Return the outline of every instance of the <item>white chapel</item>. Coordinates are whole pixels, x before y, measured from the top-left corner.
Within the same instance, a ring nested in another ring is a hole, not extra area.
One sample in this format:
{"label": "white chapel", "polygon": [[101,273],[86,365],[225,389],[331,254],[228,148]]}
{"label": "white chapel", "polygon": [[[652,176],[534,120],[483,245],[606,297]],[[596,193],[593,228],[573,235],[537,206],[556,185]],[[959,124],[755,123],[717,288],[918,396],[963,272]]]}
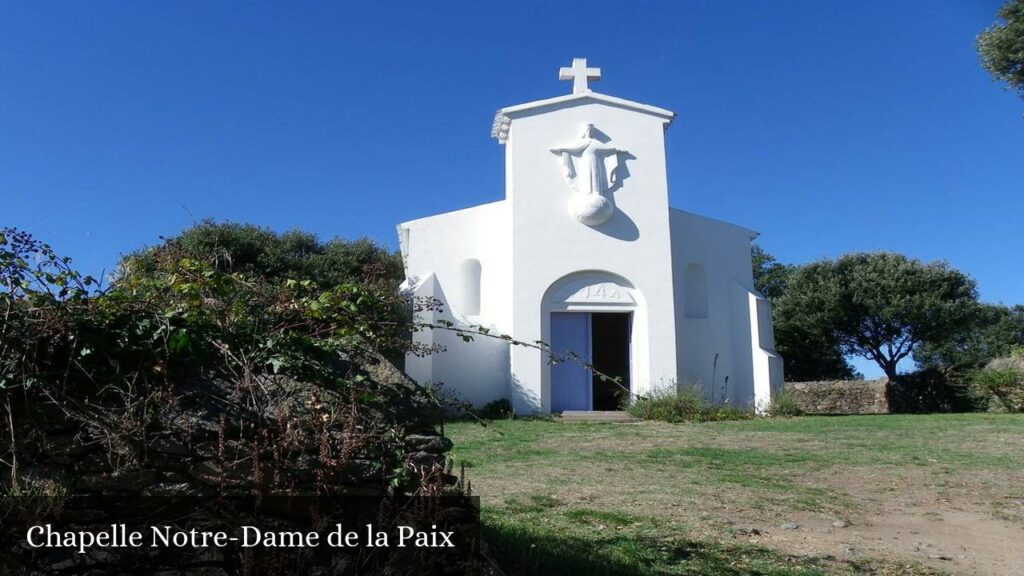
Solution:
{"label": "white chapel", "polygon": [[[404,287],[415,297],[438,299],[443,306],[420,313],[420,321],[483,329],[527,343],[546,342],[557,356],[573,353],[584,361],[550,363],[550,355],[534,347],[510,344],[506,339],[479,336],[467,343],[449,329],[421,330],[413,336],[422,345],[444,347],[444,351],[421,357],[409,354],[405,371],[420,384],[440,384],[454,396],[478,406],[507,397],[518,414],[620,409],[623,402],[661,387],[696,385],[711,402],[768,408],[772,393],[783,385],[782,360],[775,352],[769,303],[753,288],[751,242],[758,234],[740,226],[669,207],[664,134],[676,115],[669,110],[591,91],[590,83],[599,79],[601,71],[576,58],[570,67],[560,68],[559,79],[572,81],[572,93],[499,109],[491,134],[505,148],[505,197],[495,202],[402,223],[397,227],[407,277]],[[598,377],[594,372],[621,378],[622,386]]]}

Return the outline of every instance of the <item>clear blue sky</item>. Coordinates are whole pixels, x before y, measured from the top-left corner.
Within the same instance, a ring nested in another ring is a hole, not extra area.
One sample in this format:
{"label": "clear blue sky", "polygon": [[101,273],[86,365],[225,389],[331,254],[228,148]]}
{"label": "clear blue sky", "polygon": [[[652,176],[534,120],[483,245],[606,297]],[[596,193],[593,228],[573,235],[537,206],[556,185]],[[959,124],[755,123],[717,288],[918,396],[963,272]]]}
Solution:
{"label": "clear blue sky", "polygon": [[281,230],[297,227],[329,236],[368,236],[394,247],[396,222],[498,199],[503,193],[502,149],[488,134],[493,113],[500,107],[567,93],[571,86],[557,81],[557,68],[582,55],[604,72],[595,90],[675,110],[679,117],[667,134],[672,205],[762,231],[761,244],[783,262],[797,263],[859,250],[894,250],[927,260],[945,259],[976,278],[984,300],[1024,303],[1024,101],[993,83],[977,63],[973,36],[994,20],[999,0],[736,2],[414,2],[405,3],[5,2],[0,19],[0,223],[30,230],[92,273],[111,268],[120,254],[179,231],[196,217],[253,222]]}

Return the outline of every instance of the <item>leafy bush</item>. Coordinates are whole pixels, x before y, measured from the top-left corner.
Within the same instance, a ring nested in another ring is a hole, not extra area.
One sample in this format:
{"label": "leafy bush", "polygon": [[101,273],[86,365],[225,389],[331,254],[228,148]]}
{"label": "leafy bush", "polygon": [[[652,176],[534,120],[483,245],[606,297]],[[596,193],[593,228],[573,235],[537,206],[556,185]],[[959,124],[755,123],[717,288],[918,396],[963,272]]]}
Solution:
{"label": "leafy bush", "polygon": [[997,399],[1004,409],[1009,412],[1024,412],[1024,355],[1019,353],[1013,356],[994,360],[985,368],[974,375],[973,383],[981,392]]}
{"label": "leafy bush", "polygon": [[134,252],[121,260],[120,275],[151,275],[158,272],[161,257],[169,252],[208,264],[217,271],[263,277],[269,280],[307,279],[326,289],[346,282],[396,289],[404,277],[401,256],[396,252],[390,252],[368,239],[349,240],[335,239],[323,241],[313,234],[298,230],[281,233],[250,224],[205,220],[166,240],[163,244]]}
{"label": "leafy bush", "polygon": [[803,415],[803,411],[792,392],[787,390],[781,390],[773,396],[770,407],[768,412],[771,417],[793,417]]}
{"label": "leafy bush", "polygon": [[753,418],[754,414],[752,410],[740,408],[726,404],[718,405],[710,405],[695,388],[688,386],[658,389],[646,396],[637,398],[626,410],[634,417],[668,422],[737,420]]}
{"label": "leafy bush", "polygon": [[503,398],[490,402],[475,412],[478,417],[486,420],[506,419],[514,417],[514,412],[511,404],[508,399]]}
{"label": "leafy bush", "polygon": [[[97,293],[93,279],[78,275],[67,258],[58,257],[50,247],[15,229],[0,229],[0,419],[5,427],[0,439],[0,459],[12,490],[19,488],[19,469],[47,451],[45,431],[63,426],[89,431],[82,441],[105,446],[110,460],[132,464],[145,456],[144,440],[157,433],[190,435],[173,416],[183,388],[196,382],[229,383],[235,397],[219,399],[218,409],[256,414],[238,444],[258,447],[251,465],[272,467],[253,474],[254,484],[273,484],[274,473],[287,470],[279,456],[314,435],[329,445],[324,454],[342,453],[337,462],[348,461],[360,446],[397,453],[402,424],[384,414],[383,394],[359,366],[375,364],[378,350],[409,346],[405,326],[393,314],[408,305],[393,289],[356,281],[322,287],[310,279],[270,277],[220,269],[215,262],[195,258],[172,241],[148,253],[146,273],[123,273],[109,289]],[[265,413],[287,420],[278,398],[289,380],[322,390],[307,402],[316,413],[313,424],[296,425],[267,420]],[[389,446],[364,440],[374,434],[395,439]],[[343,406],[325,401],[327,394],[344,399]]]}
{"label": "leafy bush", "polygon": [[890,411],[894,413],[956,413],[984,411],[988,405],[987,397],[978,393],[967,379],[958,374],[930,368],[907,374],[902,374],[894,381],[890,382],[888,392]]}

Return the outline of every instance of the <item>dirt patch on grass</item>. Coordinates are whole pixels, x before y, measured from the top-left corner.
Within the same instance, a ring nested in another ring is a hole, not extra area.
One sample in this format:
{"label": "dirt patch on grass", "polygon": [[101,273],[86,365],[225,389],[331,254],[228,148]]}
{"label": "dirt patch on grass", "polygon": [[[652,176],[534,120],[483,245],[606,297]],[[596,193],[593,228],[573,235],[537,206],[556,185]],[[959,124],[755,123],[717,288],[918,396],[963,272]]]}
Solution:
{"label": "dirt patch on grass", "polygon": [[[994,420],[981,415],[972,417],[865,417],[874,419],[795,419],[791,422],[757,422],[678,425],[651,423],[592,426],[508,423],[502,437],[467,429],[455,431],[456,453],[478,463],[469,473],[485,504],[500,507],[542,496],[561,506],[656,519],[683,527],[694,540],[754,544],[799,558],[823,558],[844,566],[911,566],[922,564],[948,573],[990,576],[1024,574],[1024,450],[1023,419]],[[460,434],[466,433],[469,448],[460,454]],[[889,569],[865,573],[890,574]],[[515,505],[505,510],[516,515]]]}
{"label": "dirt patch on grass", "polygon": [[[796,555],[827,556],[848,560],[883,559],[894,561],[914,561],[953,573],[992,576],[1024,574],[1024,521],[1024,500],[1008,501],[1001,492],[1005,489],[1018,490],[1023,486],[1018,478],[982,474],[985,478],[958,478],[942,483],[929,483],[926,474],[877,474],[849,470],[821,481],[821,485],[843,492],[854,505],[841,507],[846,511],[794,510],[775,508],[757,513],[725,507],[715,511],[733,533],[751,542]],[[708,536],[721,536],[721,529],[704,532]]]}

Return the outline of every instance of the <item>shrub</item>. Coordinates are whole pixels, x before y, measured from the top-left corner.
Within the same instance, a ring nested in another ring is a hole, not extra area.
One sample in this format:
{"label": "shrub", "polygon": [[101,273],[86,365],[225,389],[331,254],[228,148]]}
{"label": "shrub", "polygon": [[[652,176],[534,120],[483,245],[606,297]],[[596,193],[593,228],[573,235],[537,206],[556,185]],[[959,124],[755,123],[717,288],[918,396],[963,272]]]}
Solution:
{"label": "shrub", "polygon": [[962,375],[932,368],[928,368],[907,374],[901,374],[897,380],[890,382],[887,393],[891,413],[955,413],[984,411],[987,407],[987,397],[977,393],[968,380]]}
{"label": "shrub", "polygon": [[736,420],[753,418],[754,414],[752,410],[740,408],[726,404],[718,405],[710,405],[693,386],[678,386],[680,387],[658,389],[646,396],[637,398],[626,410],[634,417],[668,422]]}
{"label": "shrub", "polygon": [[482,419],[491,420],[512,418],[514,413],[510,400],[502,398],[491,402],[476,411],[476,415]]}
{"label": "shrub", "polygon": [[[315,438],[322,441],[333,463],[353,458],[363,446],[378,455],[397,453],[405,424],[421,424],[395,413],[412,401],[411,411],[435,409],[420,390],[385,389],[364,368],[380,364],[377,350],[408,342],[402,326],[388,313],[404,303],[394,291],[352,282],[321,288],[309,280],[275,279],[219,270],[211,263],[190,258],[171,243],[158,250],[148,273],[123,275],[109,288],[97,293],[94,280],[80,275],[48,246],[22,231],[0,227],[0,403],[4,432],[0,437],[0,487],[19,490],[35,458],[51,449],[45,443],[52,430],[82,430],[74,441],[103,447],[108,452],[95,458],[125,469],[147,462],[149,440],[160,435],[189,439],[206,431],[178,415],[192,397],[210,398],[203,414],[224,413],[221,425],[239,433],[238,445],[253,449],[250,475],[254,490],[282,485],[281,477],[296,471],[286,459]],[[314,420],[314,426],[286,421],[293,413]],[[300,402],[290,393],[301,385],[312,398]],[[396,455],[390,472],[400,473],[403,465]],[[376,435],[389,440],[371,445],[365,439]]]}
{"label": "shrub", "polygon": [[[408,507],[406,495],[463,495],[469,488],[462,477],[452,476],[446,453],[452,443],[436,434],[440,410],[426,393],[381,358],[377,350],[408,343],[403,325],[389,314],[407,303],[394,289],[356,280],[325,286],[307,278],[277,278],[218,268],[215,262],[194,258],[170,242],[154,252],[147,274],[124,274],[102,292],[45,244],[20,231],[0,227],[0,519],[0,574],[52,573],[61,558],[33,554],[15,544],[25,525],[35,525],[58,515],[66,524],[85,528],[115,520],[136,524],[189,509],[189,520],[201,529],[244,521],[307,531],[338,506],[319,507],[320,496],[375,493],[383,500],[374,515],[391,527],[400,515],[403,522],[448,509],[448,499],[422,507]],[[72,563],[104,574],[164,571],[183,573],[200,562],[212,573],[262,573],[270,567],[301,566],[316,574],[321,559],[193,551],[167,553],[113,550]],[[249,497],[288,497],[282,504],[251,508]],[[374,573],[390,558],[364,562],[358,563]],[[310,502],[311,518],[301,512],[301,502]],[[357,565],[353,554],[340,565]],[[116,504],[131,499],[129,510]]]}
{"label": "shrub", "polygon": [[772,417],[791,417],[800,416],[804,413],[792,392],[787,390],[781,390],[773,396],[770,407],[767,414]]}
{"label": "shrub", "polygon": [[985,394],[995,398],[1007,412],[1024,412],[1024,355],[1017,354],[1013,356],[994,360],[983,369],[974,374],[973,383],[978,390]]}
{"label": "shrub", "polygon": [[667,389],[659,389],[644,397],[639,397],[626,409],[631,415],[638,418],[676,422],[696,419],[696,415],[707,406],[705,402],[695,391],[681,388],[677,390]]}
{"label": "shrub", "polygon": [[339,284],[354,283],[396,290],[404,275],[400,254],[389,251],[366,238],[354,240],[334,239],[323,241],[313,234],[298,230],[281,233],[250,224],[204,220],[157,246],[139,250],[123,258],[119,268],[119,276],[159,274],[160,260],[169,252],[203,262],[220,272],[239,273],[252,277],[258,276],[273,281],[283,281],[290,278],[310,280],[325,290]]}

